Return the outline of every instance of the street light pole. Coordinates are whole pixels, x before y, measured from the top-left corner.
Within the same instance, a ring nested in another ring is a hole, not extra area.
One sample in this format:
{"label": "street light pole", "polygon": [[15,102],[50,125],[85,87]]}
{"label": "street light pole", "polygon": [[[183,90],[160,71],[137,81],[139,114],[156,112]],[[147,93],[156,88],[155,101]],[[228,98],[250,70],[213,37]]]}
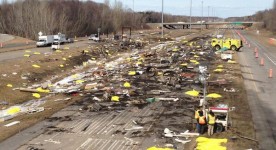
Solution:
{"label": "street light pole", "polygon": [[190,0],[190,31],[191,33],[192,20],[191,18],[192,14],[192,0]]}
{"label": "street light pole", "polygon": [[163,0],[162,1],[162,39],[164,36],[164,26],[163,28],[164,24],[164,19],[163,8],[163,4],[164,4]]}

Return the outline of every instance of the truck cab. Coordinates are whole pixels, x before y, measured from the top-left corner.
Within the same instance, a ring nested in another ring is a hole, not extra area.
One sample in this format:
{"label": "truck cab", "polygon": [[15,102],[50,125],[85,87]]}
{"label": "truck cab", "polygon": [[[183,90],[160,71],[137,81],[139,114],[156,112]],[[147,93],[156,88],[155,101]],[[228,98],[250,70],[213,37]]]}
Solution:
{"label": "truck cab", "polygon": [[212,47],[216,50],[218,51],[219,50],[222,48],[226,48],[230,50],[232,50],[239,51],[242,46],[243,48],[243,45],[242,40],[236,39],[229,39],[231,38],[223,39],[213,38],[211,42]]}

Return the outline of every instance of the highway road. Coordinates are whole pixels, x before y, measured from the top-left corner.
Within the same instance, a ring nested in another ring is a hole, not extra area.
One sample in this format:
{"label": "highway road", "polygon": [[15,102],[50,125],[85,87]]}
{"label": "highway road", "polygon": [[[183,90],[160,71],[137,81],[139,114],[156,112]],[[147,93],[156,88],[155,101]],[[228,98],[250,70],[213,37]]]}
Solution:
{"label": "highway road", "polygon": [[[256,137],[259,142],[259,146],[260,150],[276,150],[276,108],[275,110],[276,102],[276,94],[275,90],[276,86],[276,54],[275,47],[264,44],[257,40],[252,36],[248,35],[246,31],[243,31],[242,34],[247,40],[250,44],[250,48],[247,44],[243,49],[242,47],[242,52],[238,53],[244,79],[245,86],[247,91],[248,99],[252,114],[253,118],[254,125],[256,132]],[[274,74],[273,78],[269,78],[269,70],[273,68]],[[258,58],[256,58],[255,52],[255,48],[259,49],[258,50]],[[260,65],[260,61],[263,57],[264,61],[264,66]]]}
{"label": "highway road", "polygon": [[[6,61],[10,60],[24,57],[25,51],[26,50],[15,50],[17,51],[12,51],[8,52],[0,53],[0,62],[5,61]],[[62,45],[61,46],[63,49],[64,47],[75,48],[80,47],[94,43],[94,42],[86,40],[84,41],[80,41],[73,43]],[[33,52],[41,52],[39,53],[53,52],[50,47],[38,47],[40,48],[35,48],[29,49],[27,50],[31,50]],[[18,48],[20,48],[19,46]]]}

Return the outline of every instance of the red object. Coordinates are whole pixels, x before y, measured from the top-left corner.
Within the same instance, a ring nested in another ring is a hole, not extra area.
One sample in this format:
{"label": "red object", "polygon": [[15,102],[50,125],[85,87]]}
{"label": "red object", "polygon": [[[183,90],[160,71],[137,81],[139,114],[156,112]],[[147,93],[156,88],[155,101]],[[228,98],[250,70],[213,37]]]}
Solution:
{"label": "red object", "polygon": [[0,44],[2,49],[3,46],[3,43]]}
{"label": "red object", "polygon": [[256,52],[255,57],[256,58],[258,58],[258,52]]}

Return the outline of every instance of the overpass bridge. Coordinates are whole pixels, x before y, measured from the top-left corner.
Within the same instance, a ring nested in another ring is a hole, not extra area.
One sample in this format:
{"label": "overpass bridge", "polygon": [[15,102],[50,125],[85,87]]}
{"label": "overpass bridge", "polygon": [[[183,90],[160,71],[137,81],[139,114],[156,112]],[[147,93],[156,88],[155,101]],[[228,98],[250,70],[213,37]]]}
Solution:
{"label": "overpass bridge", "polygon": [[241,29],[242,29],[243,25],[245,27],[249,27],[253,25],[254,24],[258,24],[263,22],[202,22],[204,23],[196,22],[191,22],[193,23],[185,22],[177,22],[175,23],[163,23],[163,27],[167,28],[168,29],[189,29],[191,26],[193,29],[193,26],[196,27],[206,26],[205,27],[207,30],[210,26],[225,25],[234,25]]}

